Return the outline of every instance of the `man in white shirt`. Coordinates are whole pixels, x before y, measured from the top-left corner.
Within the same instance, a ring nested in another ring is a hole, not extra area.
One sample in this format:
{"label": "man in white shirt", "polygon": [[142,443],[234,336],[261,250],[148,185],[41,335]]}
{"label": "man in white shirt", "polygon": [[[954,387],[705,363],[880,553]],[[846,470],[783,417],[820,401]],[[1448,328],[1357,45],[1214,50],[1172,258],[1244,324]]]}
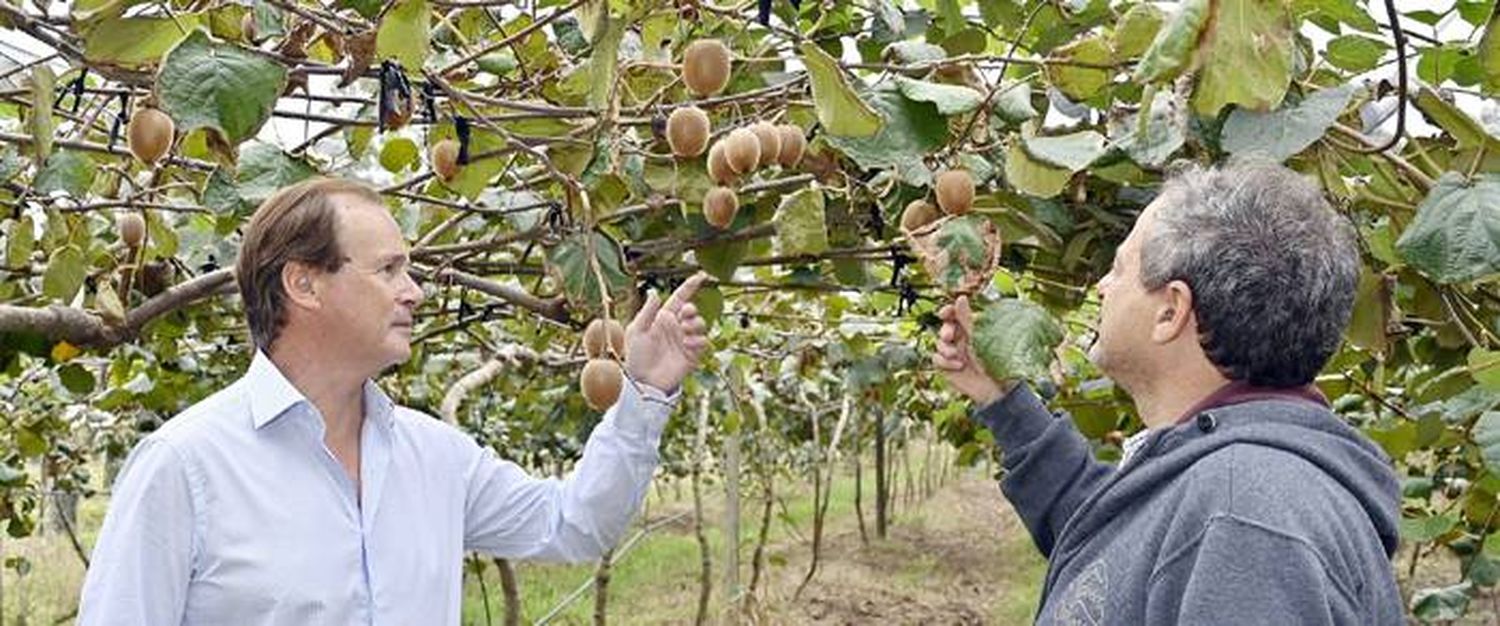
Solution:
{"label": "man in white shirt", "polygon": [[370,379],[409,357],[413,313],[423,294],[409,275],[406,243],[376,191],[352,180],[316,179],[281,190],[259,208],[246,231],[236,272],[256,352],[246,376],[170,420],[138,445],[119,476],[84,585],[79,616],[80,625],[161,625],[458,624],[461,615],[463,553],[473,549],[508,558],[576,560],[594,559],[616,544],[637,510],[657,466],[659,436],[675,404],[679,383],[696,367],[707,343],[705,322],[689,301],[704,279],[695,275],[663,303],[653,293],[627,328],[624,390],[591,435],[576,470],[565,480],[535,479],[446,423],[393,403]]}

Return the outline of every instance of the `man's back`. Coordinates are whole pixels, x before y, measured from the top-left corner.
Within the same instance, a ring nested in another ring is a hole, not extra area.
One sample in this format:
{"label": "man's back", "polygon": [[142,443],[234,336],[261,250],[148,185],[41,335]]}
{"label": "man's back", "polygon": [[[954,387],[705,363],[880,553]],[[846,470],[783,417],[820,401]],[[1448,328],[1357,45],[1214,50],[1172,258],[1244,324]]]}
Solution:
{"label": "man's back", "polygon": [[[1098,485],[1071,509],[1062,528],[1046,528],[1056,500],[1025,488],[1042,480],[1067,481],[1056,470],[1067,467],[1078,448],[1056,445],[1077,435],[1066,417],[1056,418],[1029,445],[1007,442],[1005,491],[1037,537],[1055,533],[1055,544],[1039,543],[1051,560],[1039,624],[1299,623],[1400,624],[1402,612],[1388,556],[1395,546],[1399,499],[1395,479],[1380,450],[1323,408],[1306,402],[1260,401],[1212,409],[1177,427],[1153,433],[1144,448],[1119,469],[1091,473]],[[999,419],[1016,419],[1018,415],[991,415]]]}

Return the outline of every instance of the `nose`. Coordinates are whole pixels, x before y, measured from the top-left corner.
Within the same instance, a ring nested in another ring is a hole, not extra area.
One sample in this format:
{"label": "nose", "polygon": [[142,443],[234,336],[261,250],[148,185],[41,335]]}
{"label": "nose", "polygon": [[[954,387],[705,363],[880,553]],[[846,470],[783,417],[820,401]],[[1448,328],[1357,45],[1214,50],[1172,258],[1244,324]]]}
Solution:
{"label": "nose", "polygon": [[402,303],[414,308],[424,300],[425,295],[421,287],[416,282],[411,273],[406,273],[402,287],[398,297]]}

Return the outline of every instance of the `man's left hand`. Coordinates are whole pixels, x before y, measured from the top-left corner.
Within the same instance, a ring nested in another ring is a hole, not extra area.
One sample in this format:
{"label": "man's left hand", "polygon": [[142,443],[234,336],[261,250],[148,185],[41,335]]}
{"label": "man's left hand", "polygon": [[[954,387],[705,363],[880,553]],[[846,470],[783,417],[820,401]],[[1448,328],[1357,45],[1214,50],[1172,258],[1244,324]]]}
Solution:
{"label": "man's left hand", "polygon": [[625,369],[630,378],[668,393],[675,391],[685,377],[698,367],[704,349],[708,346],[707,325],[691,300],[708,277],[700,271],[679,286],[664,303],[653,291],[626,330],[626,348]]}

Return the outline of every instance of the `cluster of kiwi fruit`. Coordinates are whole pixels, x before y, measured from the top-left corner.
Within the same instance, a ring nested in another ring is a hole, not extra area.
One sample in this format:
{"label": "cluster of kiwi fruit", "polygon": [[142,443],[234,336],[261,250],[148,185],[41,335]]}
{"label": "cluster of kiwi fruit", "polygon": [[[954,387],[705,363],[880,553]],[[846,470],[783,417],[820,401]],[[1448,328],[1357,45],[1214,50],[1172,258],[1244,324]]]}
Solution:
{"label": "cluster of kiwi fruit", "polygon": [[583,336],[583,348],[588,359],[581,373],[580,385],[586,404],[594,410],[603,411],[616,403],[623,385],[623,372],[620,364],[625,354],[625,330],[617,320],[600,318],[591,321],[585,329]]}
{"label": "cluster of kiwi fruit", "polygon": [[[703,200],[703,211],[706,222],[719,229],[729,228],[738,210],[738,199],[733,187],[739,177],[776,163],[788,169],[800,162],[806,147],[806,139],[801,128],[795,125],[760,122],[750,126],[734,129],[709,146],[712,127],[708,114],[699,107],[690,105],[674,109],[667,119],[666,132],[668,144],[674,156],[680,159],[696,158],[707,152],[707,166],[710,177],[717,185],[706,193]],[[731,56],[729,49],[717,39],[696,40],[685,49],[681,77],[688,91],[700,97],[713,95],[723,90],[730,78]]]}
{"label": "cluster of kiwi fruit", "polygon": [[960,169],[950,169],[942,172],[936,177],[934,187],[937,204],[936,208],[925,199],[914,200],[905,207],[901,219],[901,227],[906,233],[915,232],[935,222],[945,214],[952,216],[964,215],[972,211],[975,195],[975,182],[968,171]]}

